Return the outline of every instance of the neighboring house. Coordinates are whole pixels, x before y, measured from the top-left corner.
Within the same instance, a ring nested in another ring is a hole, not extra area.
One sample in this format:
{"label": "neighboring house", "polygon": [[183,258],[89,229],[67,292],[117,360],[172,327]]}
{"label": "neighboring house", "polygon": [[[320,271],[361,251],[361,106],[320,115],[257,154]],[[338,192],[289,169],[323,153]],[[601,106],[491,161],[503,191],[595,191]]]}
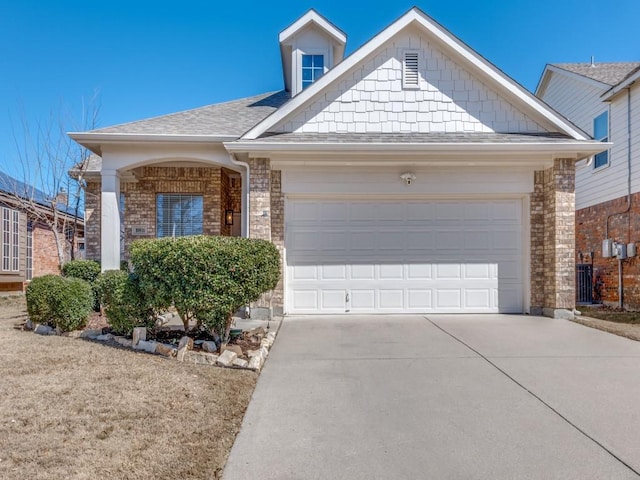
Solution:
{"label": "neighboring house", "polygon": [[[51,203],[43,192],[0,172],[0,292],[21,292],[32,278],[47,274],[60,274],[60,265],[58,259],[57,247],[52,230],[43,219]],[[59,232],[68,236],[65,254],[66,258],[70,258],[71,237],[70,233],[74,214],[61,204],[58,208],[60,221]],[[75,258],[84,257],[84,230],[83,219],[79,218],[77,226]]]}
{"label": "neighboring house", "polygon": [[[574,307],[574,163],[607,149],[548,107],[420,10],[414,8],[343,60],[347,35],[312,9],[279,35],[285,90],[88,132],[70,133],[71,137],[98,155],[84,166],[86,183],[87,257],[101,259],[103,269],[116,269],[133,239],[192,234],[223,235],[240,234],[273,241],[283,254],[283,282],[251,310],[295,314],[545,312]],[[120,239],[121,214],[125,237],[122,251]],[[232,231],[240,222],[241,232]]]}
{"label": "neighboring house", "polygon": [[[578,300],[587,303],[591,301],[611,303],[634,309],[640,308],[640,264],[633,251],[640,238],[640,83],[640,62],[628,63],[576,63],[546,65],[537,89],[536,95],[596,139],[614,143],[611,148],[577,164],[576,177],[576,261],[579,273]],[[629,258],[624,258],[628,246]]]}

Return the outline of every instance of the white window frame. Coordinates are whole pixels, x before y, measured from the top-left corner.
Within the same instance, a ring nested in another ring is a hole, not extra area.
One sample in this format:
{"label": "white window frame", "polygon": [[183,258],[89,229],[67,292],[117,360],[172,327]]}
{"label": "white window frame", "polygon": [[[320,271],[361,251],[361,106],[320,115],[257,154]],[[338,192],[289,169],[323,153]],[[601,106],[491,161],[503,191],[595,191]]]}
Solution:
{"label": "white window frame", "polygon": [[[593,117],[593,136],[595,140],[603,142],[608,142],[610,138],[610,113],[608,109]],[[611,154],[609,149],[605,151],[598,154],[594,155],[593,160],[593,167],[594,171],[598,171],[609,166],[611,159]],[[595,124],[598,119],[606,115],[607,127],[607,131],[605,136],[596,137]],[[601,165],[597,165],[597,160],[598,156],[606,154],[606,162]]]}
{"label": "white window frame", "polygon": [[19,272],[20,268],[20,212],[3,206],[0,210],[0,232],[1,256],[0,271],[5,272]]}
{"label": "white window frame", "polygon": [[324,59],[323,72],[323,77],[328,72],[331,59],[327,50],[319,48],[299,48],[296,50],[295,81],[298,93],[303,91],[302,68],[302,61],[303,55],[322,55]]}
{"label": "white window frame", "polygon": [[[422,61],[421,54],[420,50],[412,49],[408,49],[406,50],[402,50],[402,89],[420,89],[420,73],[422,70]],[[415,56],[416,65],[415,78],[415,84],[412,76],[408,76],[407,61],[407,55]]]}

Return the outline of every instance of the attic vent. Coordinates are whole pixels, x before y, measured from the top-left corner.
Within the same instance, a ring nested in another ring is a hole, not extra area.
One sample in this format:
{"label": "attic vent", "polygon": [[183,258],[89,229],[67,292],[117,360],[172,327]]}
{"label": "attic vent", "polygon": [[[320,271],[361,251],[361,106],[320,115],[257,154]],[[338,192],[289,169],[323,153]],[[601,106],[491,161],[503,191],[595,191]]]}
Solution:
{"label": "attic vent", "polygon": [[404,52],[403,71],[403,88],[419,88],[419,57],[418,52],[414,51],[410,51],[408,52]]}

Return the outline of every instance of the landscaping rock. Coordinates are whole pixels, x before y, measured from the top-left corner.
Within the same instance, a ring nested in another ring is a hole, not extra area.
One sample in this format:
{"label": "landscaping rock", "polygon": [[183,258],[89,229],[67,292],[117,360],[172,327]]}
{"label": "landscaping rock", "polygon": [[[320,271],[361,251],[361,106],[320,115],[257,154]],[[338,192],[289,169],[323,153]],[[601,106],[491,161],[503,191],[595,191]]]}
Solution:
{"label": "landscaping rock", "polygon": [[234,366],[245,368],[248,366],[248,361],[244,360],[245,359],[236,358],[238,359],[234,360],[233,365]]}
{"label": "landscaping rock", "polygon": [[260,343],[261,348],[263,347],[267,348],[271,347],[271,346],[273,342],[269,339],[265,337],[265,338],[262,339]]}
{"label": "landscaping rock", "polygon": [[261,357],[264,359],[268,358],[269,352],[268,348],[264,347],[261,347],[260,349],[261,353]]}
{"label": "landscaping rock", "polygon": [[114,339],[117,343],[124,347],[131,348],[132,346],[132,340],[125,337],[119,336],[114,337]]}
{"label": "landscaping rock", "polygon": [[51,333],[55,334],[54,330],[50,327],[46,325],[38,324],[36,324],[34,331],[34,333],[41,335],[50,335]]}
{"label": "landscaping rock", "polygon": [[224,345],[220,347],[221,354],[222,353],[226,351],[231,351],[235,353],[239,357],[243,356],[243,352],[240,346],[236,345]]}
{"label": "landscaping rock", "polygon": [[80,338],[82,335],[83,331],[79,330],[73,330],[75,331],[65,332],[62,335],[62,336],[72,338]]}
{"label": "landscaping rock", "polygon": [[139,341],[145,341],[146,339],[146,328],[144,327],[137,327],[133,329],[132,339],[132,343],[134,347],[138,345]]}
{"label": "landscaping rock", "polygon": [[100,335],[102,335],[102,329],[87,329],[83,331],[82,332],[80,336],[81,338],[85,338],[94,339]]}
{"label": "landscaping rock", "polygon": [[193,348],[194,342],[192,338],[187,336],[183,336],[180,340],[178,346],[178,350],[179,350],[186,347],[187,350],[192,350]]}
{"label": "landscaping rock", "polygon": [[96,340],[101,341],[110,341],[114,339],[114,336],[111,334],[103,334],[96,337]]}
{"label": "landscaping rock", "polygon": [[218,347],[214,341],[206,341],[202,343],[202,350],[205,352],[213,353],[217,352],[218,348]]}
{"label": "landscaping rock", "polygon": [[219,357],[217,355],[210,353],[191,351],[187,351],[184,358],[185,362],[197,364],[202,365],[215,365]]}
{"label": "landscaping rock", "polygon": [[248,368],[258,371],[260,370],[263,364],[263,360],[261,355],[257,355],[259,356],[255,356],[251,357],[248,363]]}
{"label": "landscaping rock", "polygon": [[261,349],[256,349],[258,350],[249,350],[247,351],[247,355],[249,358],[257,356],[262,356],[262,352]]}
{"label": "landscaping rock", "polygon": [[164,356],[171,357],[175,356],[177,353],[177,349],[168,345],[166,345],[162,343],[157,343],[155,347],[155,352]]}
{"label": "landscaping rock", "polygon": [[230,350],[226,350],[218,357],[217,362],[217,364],[220,365],[227,367],[232,366],[234,361],[237,359],[237,355],[234,351]]}
{"label": "landscaping rock", "polygon": [[153,341],[140,340],[137,345],[134,345],[134,348],[138,350],[142,350],[150,353],[154,353],[156,349],[157,343]]}
{"label": "landscaping rock", "polygon": [[34,324],[32,320],[31,319],[27,319],[23,327],[24,330],[33,330],[34,328]]}

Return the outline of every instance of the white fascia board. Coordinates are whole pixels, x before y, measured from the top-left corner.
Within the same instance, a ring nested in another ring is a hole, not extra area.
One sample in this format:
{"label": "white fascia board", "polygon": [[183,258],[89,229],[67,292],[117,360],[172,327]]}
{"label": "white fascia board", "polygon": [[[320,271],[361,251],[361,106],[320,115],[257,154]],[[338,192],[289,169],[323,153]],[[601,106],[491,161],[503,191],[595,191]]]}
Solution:
{"label": "white fascia board", "polygon": [[553,155],[557,158],[569,158],[582,159],[609,149],[613,144],[609,142],[596,142],[592,141],[578,142],[532,143],[454,143],[395,143],[355,142],[351,143],[307,142],[303,143],[283,142],[261,142],[257,141],[245,142],[240,141],[224,143],[225,148],[231,153],[247,153],[253,157],[269,157],[275,154],[295,153],[300,154],[319,154],[317,153],[348,155],[388,155],[395,152],[410,155],[441,154],[452,154],[513,155],[520,154]]}
{"label": "white fascia board", "polygon": [[101,146],[105,144],[128,143],[134,142],[141,143],[212,143],[221,144],[224,142],[236,140],[238,136],[220,135],[180,135],[158,134],[143,134],[109,133],[72,132],[66,134],[75,141],[98,155],[102,155]]}
{"label": "white fascia board", "polygon": [[310,9],[309,11],[284,30],[279,35],[279,43],[282,44],[292,37],[298,32],[306,27],[309,23],[313,22],[331,36],[339,43],[345,44],[347,39],[346,34],[313,9]]}
{"label": "white fascia board", "polygon": [[246,133],[242,138],[255,139],[302,106],[325,88],[376,50],[409,25],[413,23],[419,25],[436,39],[445,45],[452,51],[507,92],[519,100],[527,107],[560,131],[578,140],[588,140],[587,135],[551,109],[539,99],[469,47],[417,8],[415,7],[408,12],[315,82],[296,96],[290,101]]}
{"label": "white fascia board", "polygon": [[605,102],[610,101],[618,94],[623,90],[627,88],[633,84],[640,79],[640,69],[637,72],[629,77],[625,80],[613,87],[603,94],[601,98]]}

